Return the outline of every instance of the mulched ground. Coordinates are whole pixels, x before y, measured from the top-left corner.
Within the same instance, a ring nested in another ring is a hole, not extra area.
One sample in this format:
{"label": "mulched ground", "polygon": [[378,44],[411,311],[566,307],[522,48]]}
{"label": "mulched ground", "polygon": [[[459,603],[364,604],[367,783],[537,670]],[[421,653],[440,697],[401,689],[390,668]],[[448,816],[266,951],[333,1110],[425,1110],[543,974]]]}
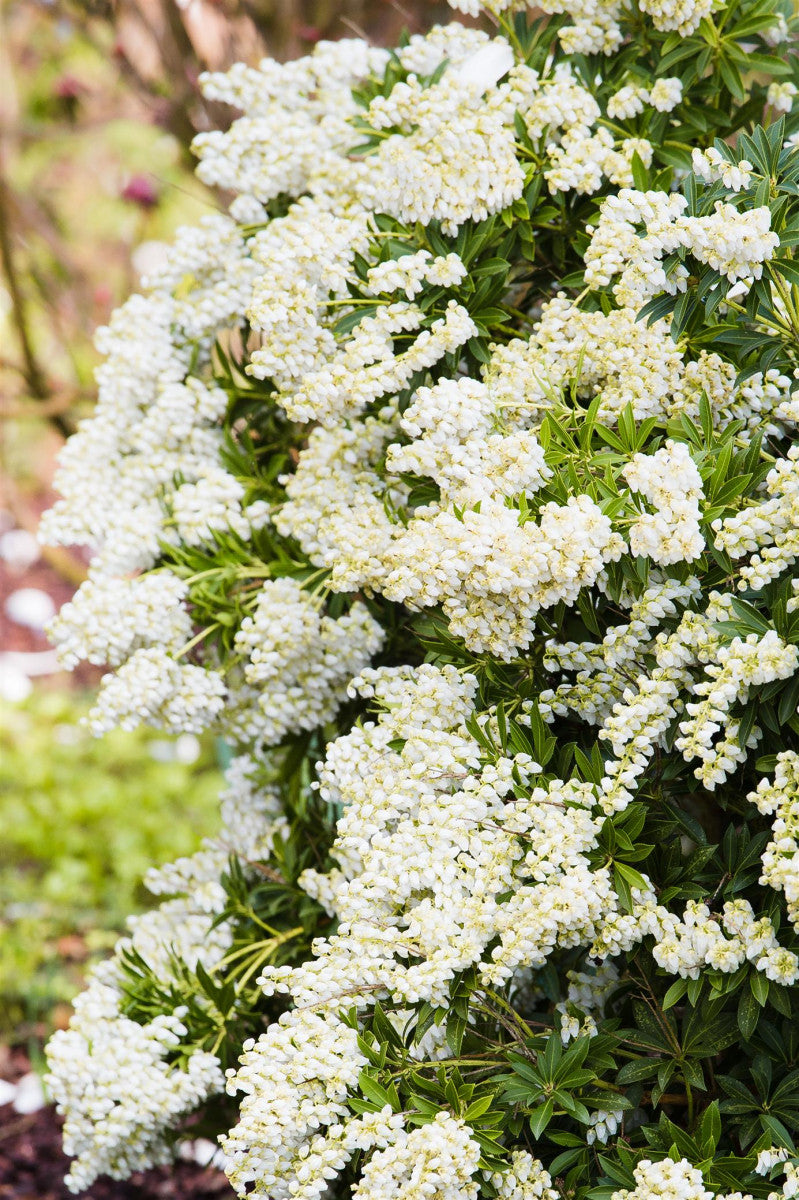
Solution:
{"label": "mulched ground", "polygon": [[[61,1147],[61,1119],[50,1105],[30,1115],[17,1114],[11,1105],[0,1106],[0,1200],[68,1200],[72,1195],[62,1182],[70,1164]],[[134,1174],[128,1181],[122,1182],[101,1178],[81,1195],[88,1200],[227,1200],[232,1200],[233,1192],[225,1176],[217,1170],[182,1161],[171,1166]],[[30,1063],[24,1050],[0,1046],[0,1076],[13,1083],[30,1069]]]}
{"label": "mulched ground", "polygon": [[52,649],[43,631],[36,630],[12,620],[5,611],[5,602],[10,595],[19,589],[28,588],[38,589],[50,595],[58,609],[71,598],[76,588],[64,580],[44,561],[40,561],[24,569],[15,569],[0,561],[0,650],[31,652],[42,652]]}
{"label": "mulched ground", "polygon": [[[20,1117],[10,1106],[0,1107],[0,1200],[66,1200],[73,1197],[62,1182],[70,1163],[61,1150],[61,1121],[51,1106],[33,1114]],[[218,1171],[179,1161],[173,1166],[134,1174],[128,1181],[120,1182],[101,1177],[82,1196],[88,1200],[198,1200],[232,1198],[233,1193],[225,1176]]]}

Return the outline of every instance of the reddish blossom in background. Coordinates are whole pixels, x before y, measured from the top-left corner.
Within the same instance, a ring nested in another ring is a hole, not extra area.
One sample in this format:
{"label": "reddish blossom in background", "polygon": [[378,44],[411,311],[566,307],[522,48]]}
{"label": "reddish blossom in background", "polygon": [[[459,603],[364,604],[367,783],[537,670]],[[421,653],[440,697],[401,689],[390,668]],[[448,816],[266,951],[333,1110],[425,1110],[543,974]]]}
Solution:
{"label": "reddish blossom in background", "polygon": [[148,209],[156,207],[159,201],[159,193],[150,177],[142,174],[134,174],[122,190],[121,194],[122,198],[138,205],[142,208]]}
{"label": "reddish blossom in background", "polygon": [[65,74],[58,79],[54,85],[54,94],[60,99],[69,100],[78,98],[87,91],[86,85],[74,75],[70,74]]}

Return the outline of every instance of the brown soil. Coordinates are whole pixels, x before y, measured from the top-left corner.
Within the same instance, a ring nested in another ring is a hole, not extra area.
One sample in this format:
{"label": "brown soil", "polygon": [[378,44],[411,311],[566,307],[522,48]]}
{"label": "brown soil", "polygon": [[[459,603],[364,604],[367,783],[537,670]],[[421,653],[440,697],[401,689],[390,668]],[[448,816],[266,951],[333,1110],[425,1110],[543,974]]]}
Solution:
{"label": "brown soil", "polygon": [[[61,1148],[61,1120],[50,1106],[34,1114],[23,1116],[16,1114],[10,1106],[0,1107],[0,1200],[75,1200],[62,1181],[70,1165]],[[128,1181],[120,1182],[102,1177],[81,1195],[88,1200],[201,1200],[213,1197],[233,1197],[232,1189],[223,1173],[191,1163],[179,1162],[172,1167],[155,1169],[134,1174]]]}
{"label": "brown soil", "polygon": [[[10,1104],[0,1107],[0,1200],[75,1200],[63,1182],[71,1161],[63,1154],[61,1143],[61,1119],[51,1105],[29,1115],[19,1115]],[[224,1174],[214,1169],[180,1161],[171,1166],[137,1173],[123,1183],[103,1176],[81,1195],[86,1200],[231,1200],[234,1194]],[[0,1046],[0,1077],[14,1082],[31,1068],[24,1050]]]}

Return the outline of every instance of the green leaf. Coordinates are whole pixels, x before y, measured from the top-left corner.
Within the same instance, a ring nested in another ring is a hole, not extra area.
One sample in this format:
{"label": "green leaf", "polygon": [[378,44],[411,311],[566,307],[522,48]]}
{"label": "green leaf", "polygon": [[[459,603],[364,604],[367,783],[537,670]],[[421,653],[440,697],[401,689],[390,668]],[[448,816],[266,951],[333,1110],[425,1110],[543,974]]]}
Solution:
{"label": "green leaf", "polygon": [[632,155],[631,167],[633,178],[635,188],[642,191],[648,190],[650,183],[650,173],[636,150]]}
{"label": "green leaf", "polygon": [[771,984],[769,991],[769,1002],[781,1015],[789,1019],[793,1018],[793,1010],[791,1000],[791,992],[787,987]]}
{"label": "green leaf", "polygon": [[[740,1035],[736,1020],[730,1015],[725,1014],[701,1028],[696,1036],[692,1039],[690,1047],[692,1054],[703,1057],[712,1057],[734,1043]],[[701,983],[701,980],[691,982]]]}
{"label": "green leaf", "polygon": [[554,1081],[563,1053],[562,1041],[559,1033],[553,1033],[549,1037],[543,1054],[539,1055],[538,1064],[541,1074],[545,1080]]}
{"label": "green leaf", "polygon": [[380,1085],[373,1077],[368,1074],[366,1070],[360,1072],[359,1081],[359,1086],[360,1090],[367,1099],[381,1108],[391,1104],[389,1095],[385,1088]]}
{"label": "green leaf", "polygon": [[543,1073],[533,1064],[517,1055],[510,1053],[508,1058],[513,1068],[515,1074],[535,1085],[540,1090],[544,1081]]}
{"label": "green leaf", "polygon": [[528,1123],[531,1131],[535,1139],[539,1139],[551,1120],[554,1110],[554,1101],[550,1097],[545,1103],[533,1110],[529,1117]]}
{"label": "green leaf", "polygon": [[681,1063],[681,1067],[684,1079],[690,1086],[702,1090],[706,1090],[706,1083],[703,1069],[699,1062],[690,1058],[684,1058]]}
{"label": "green leaf", "polygon": [[736,616],[748,632],[753,632],[763,635],[770,631],[771,626],[763,618],[756,608],[747,602],[737,597],[732,597],[730,605]]}
{"label": "green leaf", "polygon": [[604,1111],[617,1112],[628,1111],[634,1108],[632,1101],[620,1093],[604,1089],[593,1091],[582,1091],[580,1098],[589,1107]]}
{"label": "green leaf", "polygon": [[759,1118],[760,1124],[764,1131],[771,1137],[773,1145],[787,1148],[793,1152],[794,1150],[794,1144],[790,1134],[781,1121],[769,1114],[761,1114]]}
{"label": "green leaf", "polygon": [[725,54],[720,57],[718,64],[720,73],[725,84],[733,97],[737,100],[743,100],[746,94],[742,78],[740,72],[730,56]]}
{"label": "green leaf", "polygon": [[738,1027],[744,1039],[749,1040],[754,1032],[760,1015],[760,1005],[750,990],[744,990],[741,994],[737,1011],[737,1019]]}
{"label": "green leaf", "polygon": [[614,862],[614,868],[613,872],[614,880],[614,888],[619,898],[622,907],[626,912],[631,913],[633,909],[633,901],[630,886],[620,871],[618,863]]}
{"label": "green leaf", "polygon": [[765,1006],[769,995],[770,982],[760,971],[752,970],[749,975],[749,982],[752,994],[761,1007]]}
{"label": "green leaf", "polygon": [[697,306],[697,299],[693,293],[686,291],[679,295],[674,306],[671,328],[671,339],[676,343],[687,328]]}
{"label": "green leaf", "polygon": [[614,865],[616,870],[628,884],[631,888],[635,888],[645,892],[648,886],[647,881],[637,870],[625,863],[616,861]]}
{"label": "green leaf", "polygon": [[577,1162],[586,1151],[582,1149],[567,1150],[558,1155],[548,1165],[548,1169],[554,1177],[560,1174],[570,1166]]}
{"label": "green leaf", "polygon": [[785,257],[771,259],[768,270],[776,272],[790,284],[799,286],[799,263]]}
{"label": "green leaf", "polygon": [[590,1124],[590,1116],[588,1110],[584,1104],[569,1093],[558,1090],[554,1094],[554,1098],[558,1101],[568,1114],[581,1123],[586,1125]]}
{"label": "green leaf", "polygon": [[713,1156],[721,1137],[722,1127],[718,1101],[713,1101],[708,1107],[703,1115],[699,1131],[699,1139],[703,1155],[709,1158]]}
{"label": "green leaf", "polygon": [[464,1119],[468,1122],[473,1122],[490,1110],[495,1101],[495,1094],[491,1093],[472,1102],[467,1109],[464,1115]]}
{"label": "green leaf", "polygon": [[653,1077],[656,1073],[660,1063],[660,1059],[654,1058],[631,1061],[625,1064],[618,1073],[616,1079],[619,1085],[637,1082]]}

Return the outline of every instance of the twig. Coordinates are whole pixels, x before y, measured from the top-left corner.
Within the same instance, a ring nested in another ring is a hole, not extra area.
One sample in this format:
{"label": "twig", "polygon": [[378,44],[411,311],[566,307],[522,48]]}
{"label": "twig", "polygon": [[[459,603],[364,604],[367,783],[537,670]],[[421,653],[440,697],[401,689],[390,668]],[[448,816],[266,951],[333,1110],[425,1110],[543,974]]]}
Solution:
{"label": "twig", "polygon": [[35,1122],[36,1118],[34,1114],[22,1116],[17,1120],[12,1122],[5,1126],[0,1132],[0,1140],[13,1136],[24,1131],[32,1126]]}
{"label": "twig", "polygon": [[14,420],[41,417],[49,418],[53,416],[70,410],[77,399],[90,399],[94,394],[93,390],[88,388],[79,388],[74,390],[70,389],[55,393],[50,399],[39,402],[34,405],[27,404],[23,401],[0,398],[0,420]]}
{"label": "twig", "polygon": [[[11,302],[12,319],[17,333],[24,364],[23,374],[28,388],[34,399],[43,404],[51,399],[51,392],[44,373],[37,360],[29,328],[27,306],[16,267],[11,236],[11,198],[7,183],[0,172],[0,256]],[[48,419],[66,439],[73,431],[71,424],[61,411],[48,414]]]}

